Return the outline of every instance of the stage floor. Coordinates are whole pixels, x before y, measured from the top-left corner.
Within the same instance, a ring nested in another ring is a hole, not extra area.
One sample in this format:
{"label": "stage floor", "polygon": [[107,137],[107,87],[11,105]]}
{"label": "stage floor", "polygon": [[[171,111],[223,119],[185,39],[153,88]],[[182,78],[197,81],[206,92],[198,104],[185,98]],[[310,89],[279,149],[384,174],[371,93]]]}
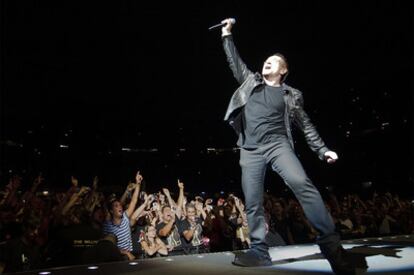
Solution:
{"label": "stage floor", "polygon": [[[197,255],[168,257],[122,262],[48,269],[23,274],[74,274],[78,275],[85,274],[146,274],[157,275],[176,274],[189,275],[218,274],[300,274],[331,274],[330,266],[320,253],[319,248],[313,244],[273,247],[269,250],[274,264],[268,267],[252,267],[246,268],[234,266],[231,263],[236,252],[226,252],[202,254]],[[375,274],[414,274],[414,235],[404,235],[379,238],[360,239],[343,241],[344,248],[350,252],[357,268],[358,274],[370,273]]]}

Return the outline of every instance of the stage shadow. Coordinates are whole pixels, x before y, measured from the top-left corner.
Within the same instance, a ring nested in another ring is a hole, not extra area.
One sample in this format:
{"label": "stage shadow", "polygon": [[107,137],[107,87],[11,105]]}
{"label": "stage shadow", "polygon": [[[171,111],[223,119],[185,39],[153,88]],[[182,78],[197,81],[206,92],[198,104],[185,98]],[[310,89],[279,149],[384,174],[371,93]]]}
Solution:
{"label": "stage shadow", "polygon": [[[366,258],[372,256],[381,255],[386,257],[399,258],[403,258],[396,253],[403,251],[400,249],[406,246],[396,245],[390,245],[383,247],[372,247],[369,245],[362,245],[360,246],[356,246],[350,249],[346,249],[347,253],[347,260],[351,263],[353,267],[357,272],[357,274],[365,273],[369,268]],[[290,258],[272,262],[273,265],[279,265],[296,262],[314,260],[325,259],[321,253],[317,253],[315,254],[309,255],[297,258]]]}

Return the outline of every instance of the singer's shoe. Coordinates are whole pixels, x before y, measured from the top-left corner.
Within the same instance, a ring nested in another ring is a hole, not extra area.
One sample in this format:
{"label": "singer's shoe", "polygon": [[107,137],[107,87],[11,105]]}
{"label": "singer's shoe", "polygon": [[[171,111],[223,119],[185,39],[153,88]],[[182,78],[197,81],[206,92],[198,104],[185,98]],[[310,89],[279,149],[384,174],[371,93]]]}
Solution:
{"label": "singer's shoe", "polygon": [[339,236],[335,233],[320,238],[317,242],[319,246],[322,253],[328,261],[334,273],[338,275],[352,275],[356,274],[356,267],[352,263],[350,258],[346,250],[341,246]]}
{"label": "singer's shoe", "polygon": [[234,265],[246,267],[263,266],[271,266],[272,264],[271,258],[268,252],[260,252],[256,250],[252,249],[247,250],[247,251],[237,255],[232,263]]}
{"label": "singer's shoe", "polygon": [[329,254],[326,254],[325,256],[329,263],[334,273],[338,275],[355,275],[356,273],[356,269],[351,263],[349,260],[349,257],[346,251],[341,246],[338,250],[333,253]]}

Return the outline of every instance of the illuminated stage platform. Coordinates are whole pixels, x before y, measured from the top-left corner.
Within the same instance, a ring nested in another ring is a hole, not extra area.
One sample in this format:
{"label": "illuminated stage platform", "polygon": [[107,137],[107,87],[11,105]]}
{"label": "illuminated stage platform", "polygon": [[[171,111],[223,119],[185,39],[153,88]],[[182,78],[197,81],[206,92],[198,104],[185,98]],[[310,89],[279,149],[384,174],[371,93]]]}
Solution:
{"label": "illuminated stage platform", "polygon": [[[331,270],[328,263],[320,253],[319,248],[313,244],[305,244],[303,245],[274,247],[269,250],[273,260],[273,265],[268,267],[253,267],[245,268],[234,266],[231,263],[236,252],[224,252],[185,256],[180,256],[138,260],[131,262],[121,262],[69,267],[48,269],[24,274],[73,274],[77,275],[86,274],[141,274],[162,275],[173,274],[190,275],[217,274],[227,274],[232,275],[247,274],[330,274]],[[414,274],[414,235],[403,235],[378,238],[360,239],[343,241],[344,248],[350,253],[359,274],[369,273],[376,274]]]}

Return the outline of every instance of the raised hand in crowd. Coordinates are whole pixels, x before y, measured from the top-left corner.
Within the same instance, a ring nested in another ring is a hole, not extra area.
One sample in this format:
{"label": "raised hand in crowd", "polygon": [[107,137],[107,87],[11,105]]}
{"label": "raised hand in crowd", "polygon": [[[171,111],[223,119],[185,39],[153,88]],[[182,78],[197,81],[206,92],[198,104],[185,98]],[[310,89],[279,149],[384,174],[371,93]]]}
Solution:
{"label": "raised hand in crowd", "polygon": [[[30,205],[31,201],[36,198],[35,196],[36,190],[37,190],[39,186],[44,180],[41,173],[39,173],[39,174],[34,180],[30,189],[25,192],[24,193],[20,199],[14,198],[12,200],[13,203],[9,206],[15,207],[16,212],[19,212],[21,215],[24,211],[25,205]],[[18,184],[14,183],[14,184],[17,188],[20,186],[20,182]],[[22,179],[18,177],[14,179],[19,181]]]}
{"label": "raised hand in crowd", "polygon": [[177,184],[180,189],[184,189],[184,184],[182,181],[181,182],[179,178],[177,181]]}
{"label": "raised hand in crowd", "polygon": [[64,216],[68,214],[70,209],[77,203],[80,198],[91,190],[90,188],[86,186],[82,186],[79,190],[78,192],[73,193],[67,204],[64,206],[61,212],[62,215]]}
{"label": "raised hand in crowd", "polygon": [[206,199],[204,204],[204,208],[207,214],[209,214],[213,209],[213,205],[212,207],[213,200],[211,198],[207,198],[209,199]]}
{"label": "raised hand in crowd", "polygon": [[94,191],[97,190],[98,186],[99,180],[98,176],[95,176],[93,180],[92,188]]}
{"label": "raised hand in crowd", "polygon": [[203,203],[197,200],[195,202],[195,208],[197,212],[197,216],[200,216],[201,214],[202,219],[205,220],[207,216],[207,215],[203,207]]}
{"label": "raised hand in crowd", "polygon": [[143,179],[143,177],[140,173],[140,171],[138,171],[135,178],[137,186],[138,185],[140,185],[142,183]]}
{"label": "raised hand in crowd", "polygon": [[131,193],[136,187],[136,183],[132,182],[129,182],[122,196],[121,197],[120,201],[122,205],[125,205],[125,203],[127,199],[131,194]]}
{"label": "raised hand in crowd", "polygon": [[159,218],[159,217],[160,216],[157,215],[153,216],[150,222],[151,225],[155,227]]}
{"label": "raised hand in crowd", "polygon": [[71,176],[71,183],[73,187],[78,187],[78,185],[79,183],[77,178],[73,176]]}
{"label": "raised hand in crowd", "polygon": [[128,217],[131,217],[135,209],[138,199],[138,197],[140,190],[141,183],[143,179],[142,174],[141,176],[140,171],[138,171],[135,178],[136,179],[136,183],[134,188],[134,192],[133,194],[130,202],[127,209],[126,208],[126,213]]}
{"label": "raised hand in crowd", "polygon": [[184,192],[184,183],[180,180],[178,178],[177,183],[179,190],[179,195],[177,200],[177,204],[178,206],[176,212],[177,217],[181,218],[184,212],[184,216],[185,214],[185,206],[187,202],[185,199]]}
{"label": "raised hand in crowd", "polygon": [[172,199],[169,189],[165,188],[163,188],[162,191],[165,195],[166,199],[167,197],[168,204],[172,207],[176,208],[178,207],[176,202]]}
{"label": "raised hand in crowd", "polygon": [[100,197],[97,191],[98,185],[98,181],[99,181],[97,176],[95,176],[92,183],[92,187],[90,188],[90,192],[88,192],[88,194],[83,203],[85,207],[86,210],[90,213],[92,213],[97,205],[100,203]]}
{"label": "raised hand in crowd", "polygon": [[149,214],[147,213],[151,211],[146,212],[148,211],[144,211],[150,206],[154,199],[153,195],[150,195],[144,194],[144,201],[133,213],[130,217],[130,222],[131,226],[135,225],[138,219],[143,216]]}

